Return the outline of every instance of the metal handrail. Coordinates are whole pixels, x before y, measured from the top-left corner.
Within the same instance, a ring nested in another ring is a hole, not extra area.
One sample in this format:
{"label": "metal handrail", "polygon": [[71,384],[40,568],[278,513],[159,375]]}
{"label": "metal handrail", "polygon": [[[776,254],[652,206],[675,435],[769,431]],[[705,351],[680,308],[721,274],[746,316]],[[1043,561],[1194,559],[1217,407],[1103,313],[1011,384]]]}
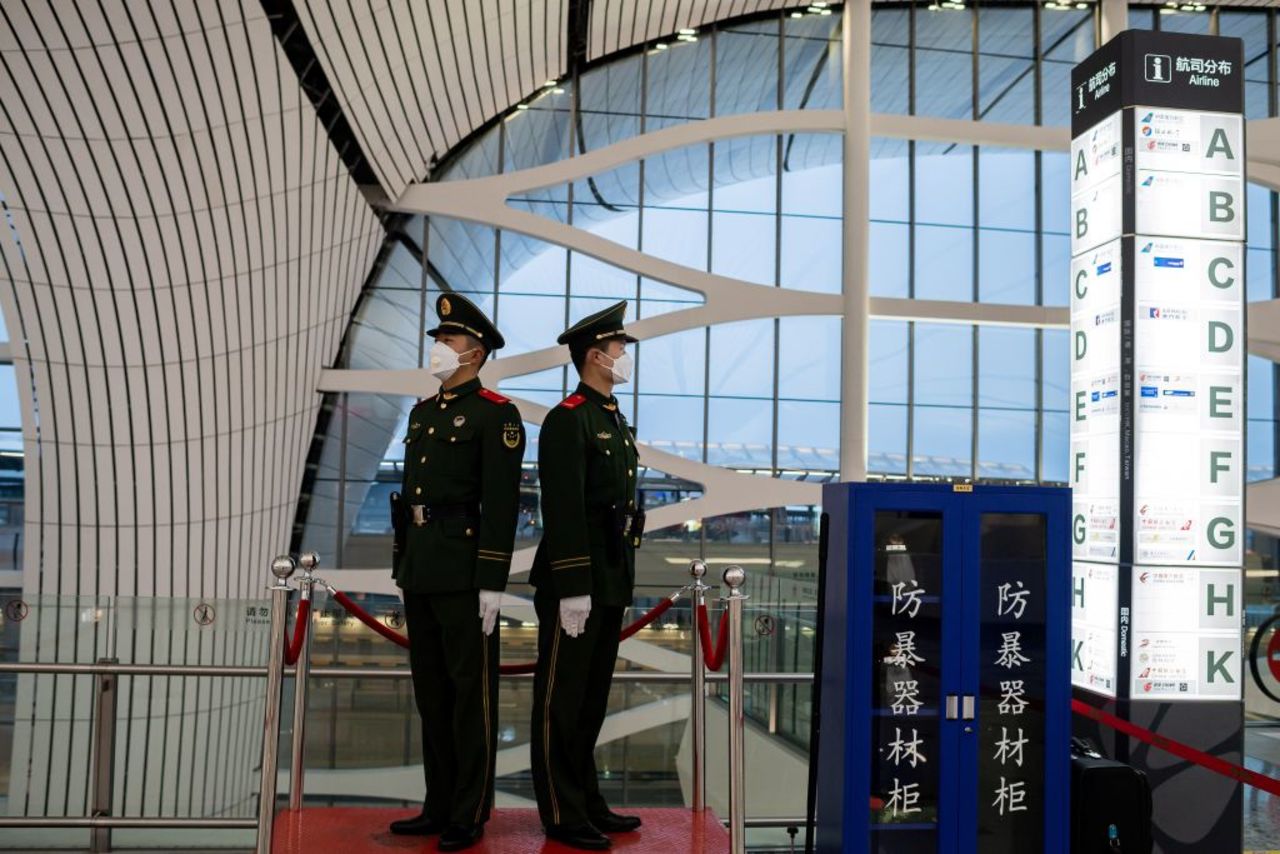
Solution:
{"label": "metal handrail", "polygon": [[104,815],[84,817],[71,816],[16,817],[0,816],[0,828],[24,829],[49,828],[78,828],[101,829],[132,828],[153,829],[186,829],[255,830],[258,826],[257,818],[199,818],[177,817],[121,817]]}
{"label": "metal handrail", "polygon": [[123,664],[98,662],[88,663],[24,662],[0,662],[0,674],[10,673],[46,675],[100,675],[105,674],[139,676],[200,676],[223,677],[265,677],[268,673],[267,666],[213,665]]}
{"label": "metal handrail", "polygon": [[[262,678],[268,676],[268,666],[208,665],[178,665],[20,662],[0,662],[0,676],[7,673],[47,675],[92,675],[111,674],[125,676],[193,676]],[[409,679],[412,673],[408,667],[342,667],[310,667],[310,678],[370,678]],[[615,672],[614,682],[690,683],[692,674],[683,672],[626,670]],[[745,683],[782,684],[810,684],[815,676],[807,672],[762,672],[743,673]],[[703,675],[707,684],[729,682],[727,673],[713,673]],[[502,680],[533,681],[533,673],[508,674],[499,675]]]}
{"label": "metal handrail", "polygon": [[[276,581],[271,587],[271,635],[267,665],[122,664],[110,658],[90,663],[36,662],[0,662],[0,674],[97,676],[99,694],[115,693],[113,679],[124,676],[267,678],[267,699],[264,717],[259,804],[257,818],[111,816],[99,811],[111,808],[110,771],[112,740],[99,736],[95,741],[93,778],[102,777],[93,795],[96,814],[87,816],[26,816],[0,817],[0,828],[85,828],[93,830],[93,850],[109,850],[111,828],[256,830],[258,854],[270,851],[275,809],[282,683],[287,671],[284,652],[289,580],[297,565],[290,556],[281,556],[271,564]],[[793,826],[791,819],[746,819],[744,806],[743,717],[743,683],[784,684],[812,684],[814,673],[743,672],[741,620],[745,574],[738,566],[726,568],[725,580],[732,590],[726,601],[730,619],[729,673],[706,673],[696,630],[690,671],[684,672],[624,670],[614,673],[614,682],[690,684],[692,693],[691,721],[694,750],[694,811],[705,810],[706,684],[729,684],[730,720],[730,828],[734,852],[743,851],[745,827]],[[296,682],[290,800],[292,810],[301,807],[303,737],[308,677],[327,679],[410,679],[409,667],[309,667],[309,631],[297,663],[292,669]],[[707,566],[699,560],[690,564],[696,603],[702,602],[708,587],[701,582]],[[299,589],[306,591],[312,582],[316,556],[306,555]],[[504,679],[533,680],[533,673],[501,674]],[[104,707],[95,713],[104,721],[115,719]]]}

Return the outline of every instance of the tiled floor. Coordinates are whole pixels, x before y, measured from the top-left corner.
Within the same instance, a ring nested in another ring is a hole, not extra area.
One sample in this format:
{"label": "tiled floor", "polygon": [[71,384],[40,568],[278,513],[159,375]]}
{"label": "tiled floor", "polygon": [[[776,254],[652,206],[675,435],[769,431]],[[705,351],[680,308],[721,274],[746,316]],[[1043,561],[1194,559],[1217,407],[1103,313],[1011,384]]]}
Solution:
{"label": "tiled floor", "polygon": [[[1280,851],[1280,797],[1270,795],[1252,787],[1245,787],[1244,802],[1244,847],[1245,851],[1262,852]],[[1280,776],[1280,728],[1264,727],[1247,727],[1246,732],[1246,768],[1271,776]]]}

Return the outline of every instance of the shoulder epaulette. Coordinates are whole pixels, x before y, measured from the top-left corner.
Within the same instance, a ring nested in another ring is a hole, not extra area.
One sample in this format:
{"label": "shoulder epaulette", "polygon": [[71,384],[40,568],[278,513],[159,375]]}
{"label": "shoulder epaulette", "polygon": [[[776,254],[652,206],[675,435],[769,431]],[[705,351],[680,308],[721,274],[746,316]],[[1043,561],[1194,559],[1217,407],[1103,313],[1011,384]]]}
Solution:
{"label": "shoulder epaulette", "polygon": [[569,409],[574,409],[586,401],[586,397],[581,394],[575,393],[562,401],[560,406]]}
{"label": "shoulder epaulette", "polygon": [[482,398],[494,404],[505,404],[510,402],[509,398],[491,390],[486,388],[480,388],[477,393]]}

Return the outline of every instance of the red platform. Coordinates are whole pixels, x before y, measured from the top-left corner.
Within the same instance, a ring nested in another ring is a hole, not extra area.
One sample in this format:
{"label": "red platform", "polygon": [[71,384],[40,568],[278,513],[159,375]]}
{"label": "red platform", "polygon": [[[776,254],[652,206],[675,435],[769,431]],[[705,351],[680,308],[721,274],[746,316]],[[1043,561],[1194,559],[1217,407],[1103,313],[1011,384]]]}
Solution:
{"label": "red platform", "polygon": [[[411,837],[392,835],[387,828],[391,821],[413,815],[412,809],[355,808],[308,808],[298,812],[283,811],[275,817],[272,854],[315,854],[328,851],[340,851],[344,854],[367,854],[392,851],[433,852],[437,850],[436,837]],[[679,853],[729,852],[730,835],[709,810],[697,817],[687,809],[636,809],[625,811],[643,818],[643,827],[637,832],[611,835],[613,851]],[[480,854],[557,854],[576,850],[545,839],[536,809],[499,809],[494,811],[481,842],[468,851]]]}

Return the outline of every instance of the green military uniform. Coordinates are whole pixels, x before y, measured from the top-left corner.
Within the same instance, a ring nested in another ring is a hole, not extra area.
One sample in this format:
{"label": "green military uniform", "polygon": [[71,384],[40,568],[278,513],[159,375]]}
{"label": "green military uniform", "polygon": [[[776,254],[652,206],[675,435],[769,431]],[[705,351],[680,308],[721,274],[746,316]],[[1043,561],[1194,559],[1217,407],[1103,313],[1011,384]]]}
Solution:
{"label": "green military uniform", "polygon": [[[518,515],[519,487],[525,439],[520,413],[513,404],[473,379],[420,402],[411,412],[406,438],[402,496],[392,498],[397,533],[392,576],[403,590],[415,697],[422,723],[423,758],[427,787],[424,815],[441,824],[474,825],[487,821],[493,795],[496,750],[499,630],[484,636],[479,611],[479,589],[502,591],[507,582]],[[439,326],[427,334],[464,333],[476,336],[490,353],[504,344],[501,335],[475,306],[455,293],[438,298]]]}
{"label": "green military uniform", "polygon": [[[539,437],[539,471],[544,531],[529,579],[536,588],[535,607],[539,621],[538,655],[532,714],[532,776],[543,826],[575,826],[587,823],[610,811],[599,792],[593,751],[605,717],[624,609],[631,604],[635,573],[634,551],[643,522],[637,516],[636,474],[638,457],[633,434],[614,397],[607,397],[581,383],[575,393],[547,413]],[[559,343],[623,338],[634,342],[621,328],[625,302],[585,319],[560,336]],[[562,631],[559,606],[561,598],[591,595],[591,610],[583,633],[574,639]]]}

